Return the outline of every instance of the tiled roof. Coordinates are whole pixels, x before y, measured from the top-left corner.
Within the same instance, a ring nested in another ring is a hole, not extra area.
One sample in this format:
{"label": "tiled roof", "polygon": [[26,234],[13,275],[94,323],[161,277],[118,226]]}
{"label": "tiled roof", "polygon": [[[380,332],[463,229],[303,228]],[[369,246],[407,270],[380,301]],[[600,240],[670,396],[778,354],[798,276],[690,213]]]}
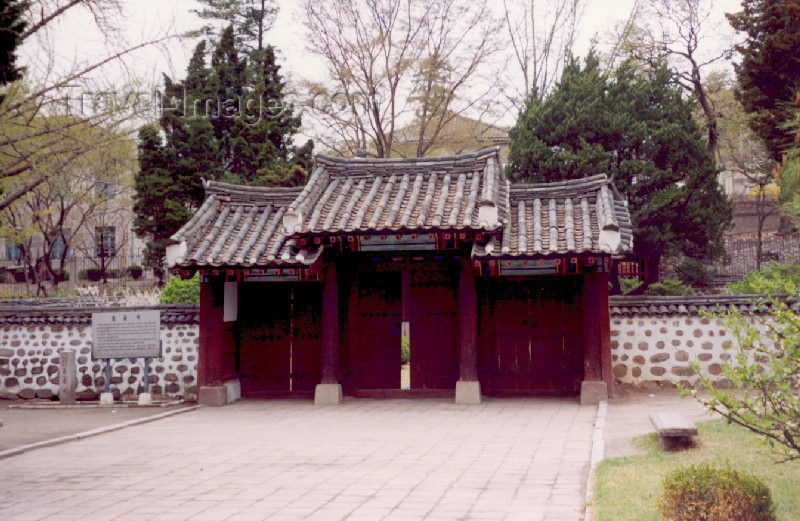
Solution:
{"label": "tiled roof", "polygon": [[506,207],[509,218],[500,237],[492,237],[485,245],[475,245],[473,255],[477,257],[519,257],[590,253],[602,253],[616,255],[631,251],[633,246],[632,228],[626,202],[604,173],[582,179],[564,181],[552,183],[510,185],[507,199],[500,204]]}
{"label": "tiled roof", "polygon": [[[705,312],[717,312],[726,311],[732,306],[743,313],[759,314],[769,312],[772,306],[770,302],[766,301],[763,295],[725,295],[703,296],[626,296],[610,296],[609,305],[611,316],[639,316],[648,315],[652,316],[667,315],[700,315]],[[800,311],[800,303],[795,299],[788,299],[788,303],[791,309]]]}
{"label": "tiled roof", "polygon": [[321,248],[305,249],[295,248],[295,239],[289,239],[283,234],[282,220],[287,209],[301,192],[301,188],[265,187],[249,187],[209,181],[206,187],[206,199],[191,220],[172,236],[173,243],[179,246],[168,263],[173,266],[239,266],[300,265],[313,263],[320,254]]}
{"label": "tiled roof", "polygon": [[[324,156],[317,156],[314,170],[309,182],[287,212],[287,234],[309,235],[346,232],[351,233],[384,231],[473,230],[494,231],[498,225],[496,205],[504,184],[498,149],[493,148],[484,151],[448,157],[399,159],[342,159]],[[496,210],[481,212],[481,206]]]}
{"label": "tiled roof", "polygon": [[20,324],[29,325],[43,324],[82,325],[90,325],[92,313],[101,312],[113,312],[123,310],[127,311],[135,309],[160,310],[162,324],[199,324],[199,305],[185,305],[125,308],[114,307],[110,308],[89,307],[85,308],[44,308],[37,306],[31,307],[15,306],[0,306],[0,325],[16,325]]}
{"label": "tiled roof", "polygon": [[311,177],[303,188],[246,187],[213,182],[206,185],[206,200],[191,220],[174,235],[167,251],[167,264],[172,267],[257,267],[312,264],[318,259],[326,240],[307,241],[311,236],[347,234],[379,234],[405,232],[484,232],[472,250],[475,257],[538,257],[581,253],[619,256],[632,250],[632,228],[626,202],[605,175],[554,183],[511,185],[504,175],[497,147],[473,153],[435,158],[383,159],[317,157]]}

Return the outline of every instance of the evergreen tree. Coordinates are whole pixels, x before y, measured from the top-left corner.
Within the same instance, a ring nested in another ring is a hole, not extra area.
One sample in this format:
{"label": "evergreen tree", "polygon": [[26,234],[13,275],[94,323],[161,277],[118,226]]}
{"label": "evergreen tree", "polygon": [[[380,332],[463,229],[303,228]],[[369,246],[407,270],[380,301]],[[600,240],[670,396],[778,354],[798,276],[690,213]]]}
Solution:
{"label": "evergreen tree", "polygon": [[663,66],[643,75],[626,63],[610,76],[603,72],[596,57],[590,53],[582,67],[578,60],[571,59],[565,67],[561,80],[550,96],[541,101],[533,92],[510,135],[508,174],[512,181],[538,182],[580,178],[599,173],[607,173],[629,201],[634,228],[634,246],[636,255],[646,261],[645,283],[639,291],[658,279],[658,269],[664,255],[682,255],[694,259],[711,259],[722,253],[721,234],[730,220],[731,209],[716,180],[716,164],[706,149],[700,130],[692,118],[692,105],[681,98],[681,90],[672,83],[669,70]]}
{"label": "evergreen tree", "polygon": [[260,63],[263,52],[266,48],[266,32],[271,28],[278,13],[278,7],[275,0],[197,0],[205,7],[193,11],[202,19],[213,22],[203,26],[202,31],[209,36],[216,36],[218,28],[220,23],[231,24],[237,37],[237,47],[247,55],[253,63]]}
{"label": "evergreen tree", "polygon": [[29,6],[27,1],[13,0],[1,0],[0,5],[0,86],[15,81],[21,77],[21,70],[16,63],[17,57],[16,50],[21,41],[21,37],[28,24],[23,17]]}
{"label": "evergreen tree", "polygon": [[781,125],[790,116],[786,106],[793,102],[796,92],[800,87],[800,3],[796,0],[743,0],[741,12],[726,15],[735,30],[745,33],[747,39],[735,48],[741,54],[741,62],[735,65],[738,80],[737,97],[747,112],[752,113],[751,126],[753,131],[763,139],[774,159],[780,161],[782,155],[793,143],[793,135]]}
{"label": "evergreen tree", "polygon": [[148,265],[159,266],[164,254],[165,240],[179,229],[202,203],[204,196],[203,180],[218,180],[227,182],[273,186],[294,186],[304,183],[311,163],[313,144],[310,140],[297,151],[291,137],[300,130],[300,119],[291,105],[284,101],[284,86],[272,47],[267,47],[264,61],[258,69],[251,69],[235,47],[233,28],[228,26],[211,54],[210,67],[205,41],[198,44],[189,63],[185,79],[181,83],[164,76],[164,110],[156,127],[147,127],[141,131],[139,151],[140,168],[136,182],[135,207],[137,233],[148,238]]}

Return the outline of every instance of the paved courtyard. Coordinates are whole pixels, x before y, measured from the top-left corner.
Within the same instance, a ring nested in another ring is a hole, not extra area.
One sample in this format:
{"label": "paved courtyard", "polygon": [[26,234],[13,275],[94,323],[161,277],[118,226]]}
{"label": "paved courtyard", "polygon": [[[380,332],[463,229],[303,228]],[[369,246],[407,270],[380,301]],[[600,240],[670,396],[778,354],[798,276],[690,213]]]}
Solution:
{"label": "paved courtyard", "polygon": [[146,424],[5,459],[0,464],[0,520],[117,519],[297,520],[464,519],[576,520],[580,518],[596,407],[580,407],[575,399],[495,399],[473,407],[456,406],[446,400],[348,400],[340,407],[316,408],[308,401],[244,401],[219,409],[206,408]]}

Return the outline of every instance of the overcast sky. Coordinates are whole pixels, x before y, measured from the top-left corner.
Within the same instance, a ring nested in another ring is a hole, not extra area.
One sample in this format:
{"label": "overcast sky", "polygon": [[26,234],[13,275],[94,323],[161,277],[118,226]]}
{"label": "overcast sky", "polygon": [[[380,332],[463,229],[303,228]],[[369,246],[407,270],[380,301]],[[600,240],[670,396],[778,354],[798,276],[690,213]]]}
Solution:
{"label": "overcast sky", "polygon": [[[303,79],[323,79],[326,74],[325,66],[305,50],[305,34],[298,0],[279,0],[280,10],[274,27],[268,32],[268,42],[277,47],[284,74],[292,81]],[[202,23],[190,10],[198,5],[192,0],[122,0],[126,13],[124,37],[131,41],[140,41],[170,29],[182,32],[196,28]],[[93,32],[91,20],[86,12],[63,18],[61,22],[49,35],[50,43],[57,53],[57,60],[63,64],[71,64],[107,53],[107,45],[97,30]],[[178,78],[183,77],[188,59],[197,40],[172,40],[165,48],[141,50],[126,60],[126,67],[143,85],[160,84],[162,72]],[[615,25],[628,17],[635,0],[588,0],[579,30],[575,53],[584,56],[596,36],[601,41]],[[47,65],[39,45],[29,45],[23,52],[23,58],[33,75],[43,75]],[[725,30],[729,30],[723,13],[737,10],[740,4],[739,0],[716,0],[712,23]],[[109,67],[103,73],[112,83],[116,75],[122,76],[118,68]],[[729,39],[729,34],[721,38]]]}

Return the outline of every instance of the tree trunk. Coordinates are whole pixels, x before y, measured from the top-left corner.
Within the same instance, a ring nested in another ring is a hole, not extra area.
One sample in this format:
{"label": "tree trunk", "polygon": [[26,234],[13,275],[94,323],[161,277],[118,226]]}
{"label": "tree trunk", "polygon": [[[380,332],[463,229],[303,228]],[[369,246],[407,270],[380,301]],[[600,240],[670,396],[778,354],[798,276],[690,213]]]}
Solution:
{"label": "tree trunk", "polygon": [[630,295],[641,295],[650,285],[659,281],[659,271],[662,254],[659,251],[649,250],[644,252],[641,257],[644,263],[644,279],[639,286],[627,294]]}

